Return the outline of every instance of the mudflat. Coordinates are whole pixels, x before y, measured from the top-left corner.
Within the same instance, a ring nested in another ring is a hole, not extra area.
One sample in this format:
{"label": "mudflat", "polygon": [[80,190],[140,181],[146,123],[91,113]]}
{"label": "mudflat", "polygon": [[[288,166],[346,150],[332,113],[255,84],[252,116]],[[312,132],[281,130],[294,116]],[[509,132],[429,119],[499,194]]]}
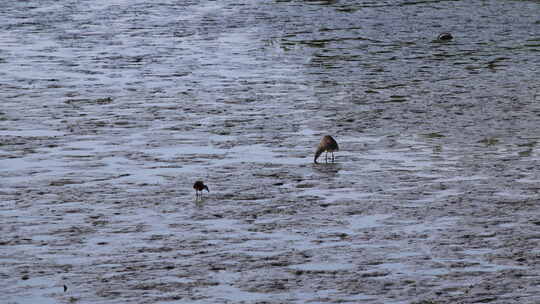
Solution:
{"label": "mudflat", "polygon": [[[540,303],[540,168],[538,124],[540,112],[538,61],[539,3],[532,1],[458,2],[264,1],[161,1],[157,3],[114,1],[101,2],[7,1],[0,15],[0,288],[7,303],[532,303]],[[320,137],[329,134],[340,144],[334,163],[312,163]],[[212,190],[196,200],[193,183],[200,178]],[[454,40],[441,42],[436,39],[441,32],[451,32]]]}

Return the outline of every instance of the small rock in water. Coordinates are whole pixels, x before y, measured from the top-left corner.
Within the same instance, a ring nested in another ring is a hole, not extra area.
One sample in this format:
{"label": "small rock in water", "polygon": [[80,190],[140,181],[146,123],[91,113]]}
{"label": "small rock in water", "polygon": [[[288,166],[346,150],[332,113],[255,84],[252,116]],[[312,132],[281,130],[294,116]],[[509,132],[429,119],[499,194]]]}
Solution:
{"label": "small rock in water", "polygon": [[445,32],[446,33],[442,33],[438,36],[438,40],[444,41],[448,41],[453,39],[453,37],[451,33]]}

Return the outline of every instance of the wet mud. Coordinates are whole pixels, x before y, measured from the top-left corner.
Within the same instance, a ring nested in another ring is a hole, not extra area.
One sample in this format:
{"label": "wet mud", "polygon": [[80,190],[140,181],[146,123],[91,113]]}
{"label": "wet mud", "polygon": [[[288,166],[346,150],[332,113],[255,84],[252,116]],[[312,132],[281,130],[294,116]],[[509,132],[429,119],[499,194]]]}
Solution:
{"label": "wet mud", "polygon": [[[437,1],[420,2],[400,1],[369,2],[309,1],[95,2],[7,1],[0,19],[0,282],[7,303],[540,303],[540,154],[538,149],[539,95],[539,4],[534,1],[457,2]],[[340,143],[335,162],[313,164],[313,155],[321,137],[329,133]],[[211,189],[198,200],[191,185],[201,178]],[[455,36],[451,41],[436,41],[439,33],[449,31]]]}

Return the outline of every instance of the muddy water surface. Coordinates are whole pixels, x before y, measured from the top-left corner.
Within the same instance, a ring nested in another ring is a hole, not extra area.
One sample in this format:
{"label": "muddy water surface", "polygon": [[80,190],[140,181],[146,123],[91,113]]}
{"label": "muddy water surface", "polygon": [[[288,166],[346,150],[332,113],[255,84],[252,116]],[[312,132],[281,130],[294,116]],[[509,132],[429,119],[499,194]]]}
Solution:
{"label": "muddy water surface", "polygon": [[[539,126],[540,4],[536,1],[159,1],[5,1],[0,13],[0,287],[6,303],[534,303],[540,302],[540,177]],[[320,137],[332,133],[341,147],[335,163],[312,164],[312,156]],[[212,191],[197,202],[191,186],[196,179],[204,179]],[[436,42],[438,33],[452,31],[454,41]]]}

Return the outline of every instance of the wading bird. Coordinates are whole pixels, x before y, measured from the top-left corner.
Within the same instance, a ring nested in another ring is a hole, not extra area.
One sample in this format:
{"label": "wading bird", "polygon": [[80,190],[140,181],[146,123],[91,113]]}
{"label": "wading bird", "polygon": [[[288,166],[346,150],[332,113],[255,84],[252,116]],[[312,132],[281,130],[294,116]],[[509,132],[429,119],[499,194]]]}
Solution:
{"label": "wading bird", "polygon": [[321,139],[321,140],[317,149],[315,153],[314,162],[314,163],[318,163],[317,162],[318,157],[323,153],[321,152],[326,152],[325,157],[326,162],[328,162],[328,153],[329,151],[332,155],[332,163],[334,160],[334,153],[335,151],[339,151],[339,147],[336,141],[331,136],[327,135]]}
{"label": "wading bird", "polygon": [[196,197],[198,197],[200,195],[202,198],[202,192],[205,188],[209,193],[209,189],[208,186],[204,185],[203,181],[199,181],[201,180],[194,182],[193,188],[195,189],[196,193]]}

